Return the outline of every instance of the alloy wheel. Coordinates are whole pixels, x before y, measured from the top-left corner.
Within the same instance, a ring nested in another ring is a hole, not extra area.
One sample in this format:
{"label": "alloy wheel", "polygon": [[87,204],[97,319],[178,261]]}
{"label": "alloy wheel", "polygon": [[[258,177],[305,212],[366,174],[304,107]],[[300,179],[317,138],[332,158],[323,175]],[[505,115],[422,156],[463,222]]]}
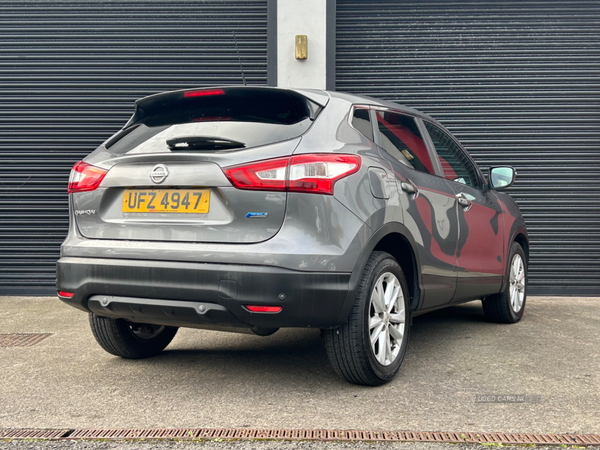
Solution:
{"label": "alloy wheel", "polygon": [[515,254],[511,263],[511,266],[509,280],[510,284],[509,289],[511,307],[515,313],[519,313],[523,305],[525,296],[525,285],[526,281],[524,264],[520,254]]}
{"label": "alloy wheel", "polygon": [[375,284],[371,294],[369,309],[369,333],[371,348],[376,359],[382,366],[387,366],[393,363],[399,355],[405,331],[405,321],[406,317],[404,296],[400,282],[393,273],[387,272],[380,276]]}

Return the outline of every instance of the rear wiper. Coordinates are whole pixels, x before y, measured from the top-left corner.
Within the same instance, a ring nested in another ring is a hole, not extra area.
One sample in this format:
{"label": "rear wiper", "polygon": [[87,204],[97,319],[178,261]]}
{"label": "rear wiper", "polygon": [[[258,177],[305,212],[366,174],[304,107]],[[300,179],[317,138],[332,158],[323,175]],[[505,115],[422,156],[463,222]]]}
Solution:
{"label": "rear wiper", "polygon": [[166,142],[170,150],[174,151],[197,150],[219,150],[241,148],[245,148],[245,143],[217,137],[197,136],[191,136],[189,137],[180,137],[167,140]]}

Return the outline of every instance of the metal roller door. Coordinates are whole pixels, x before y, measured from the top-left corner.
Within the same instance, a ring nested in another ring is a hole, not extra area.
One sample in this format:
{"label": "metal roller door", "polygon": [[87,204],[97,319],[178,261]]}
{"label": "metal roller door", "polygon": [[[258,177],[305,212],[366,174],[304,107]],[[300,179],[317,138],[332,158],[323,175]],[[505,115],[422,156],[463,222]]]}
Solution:
{"label": "metal roller door", "polygon": [[137,98],[165,90],[219,84],[242,84],[242,79],[233,30],[248,84],[267,84],[267,0],[141,1],[62,1],[36,0],[10,1],[0,0],[2,14],[0,18],[0,294],[51,294],[55,292],[55,263],[68,226],[66,185],[71,166],[122,126],[133,111],[133,101]]}
{"label": "metal roller door", "polygon": [[583,295],[600,295],[600,1],[468,1],[373,1],[337,0],[336,90],[366,94],[403,103],[431,114],[454,132],[483,168],[493,165],[512,165],[518,169],[517,184],[509,190],[519,203],[529,227],[531,243],[530,294]]}

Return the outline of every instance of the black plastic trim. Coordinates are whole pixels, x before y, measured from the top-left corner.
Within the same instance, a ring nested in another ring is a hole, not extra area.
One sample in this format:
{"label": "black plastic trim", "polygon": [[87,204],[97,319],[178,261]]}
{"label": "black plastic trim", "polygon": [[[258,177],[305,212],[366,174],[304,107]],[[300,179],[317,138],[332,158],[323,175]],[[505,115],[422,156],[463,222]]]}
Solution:
{"label": "black plastic trim", "polygon": [[[111,259],[64,257],[57,262],[57,289],[75,293],[72,298],[59,298],[64,302],[84,311],[94,311],[95,306],[90,304],[90,297],[98,295],[144,299],[210,303],[224,307],[234,318],[230,321],[220,321],[220,325],[238,326],[245,324],[254,327],[276,328],[285,327],[314,327],[325,328],[334,325],[346,300],[350,278],[350,273],[304,272],[274,267],[261,266]],[[282,311],[277,314],[252,313],[245,308],[246,304],[282,306]],[[155,314],[163,314],[154,310],[144,323],[150,323]],[[137,301],[135,309],[153,302]],[[129,305],[123,311],[129,313],[133,307]],[[145,320],[142,313],[138,320]]]}

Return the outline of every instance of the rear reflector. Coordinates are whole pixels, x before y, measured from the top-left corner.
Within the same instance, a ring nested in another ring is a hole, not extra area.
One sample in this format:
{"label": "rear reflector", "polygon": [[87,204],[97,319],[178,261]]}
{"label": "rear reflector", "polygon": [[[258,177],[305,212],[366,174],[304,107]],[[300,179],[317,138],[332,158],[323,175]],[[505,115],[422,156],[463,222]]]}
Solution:
{"label": "rear reflector", "polygon": [[237,189],[264,190],[279,190],[333,195],[333,190],[335,182],[358,171],[361,165],[361,159],[358,155],[338,154],[308,154],[297,156],[267,160],[243,165],[226,167],[223,171]]}
{"label": "rear reflector", "polygon": [[68,187],[68,193],[91,191],[95,190],[100,184],[108,171],[96,167],[82,161],[80,161],[74,165],[71,171]]}
{"label": "rear reflector", "polygon": [[223,90],[221,89],[202,89],[204,90],[200,90],[188,91],[184,92],[184,98],[195,97],[211,96],[218,95],[223,95],[225,94]]}
{"label": "rear reflector", "polygon": [[72,298],[74,295],[74,293],[73,292],[59,291],[58,290],[58,295],[62,297],[68,298]]}
{"label": "rear reflector", "polygon": [[280,312],[283,308],[280,306],[270,306],[250,305],[246,305],[246,307],[249,311],[253,312],[274,313]]}

